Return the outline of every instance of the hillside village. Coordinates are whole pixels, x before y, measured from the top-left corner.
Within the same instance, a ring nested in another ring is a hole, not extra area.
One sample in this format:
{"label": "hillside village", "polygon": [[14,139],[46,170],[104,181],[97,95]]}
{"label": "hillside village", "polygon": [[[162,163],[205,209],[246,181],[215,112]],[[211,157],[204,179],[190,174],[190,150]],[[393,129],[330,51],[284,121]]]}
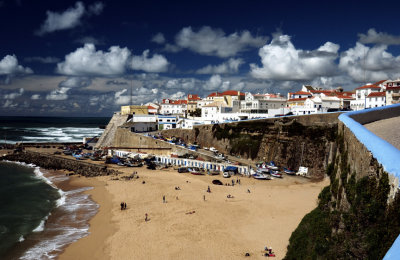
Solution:
{"label": "hillside village", "polygon": [[233,90],[222,92],[213,92],[203,99],[195,94],[188,94],[186,98],[177,100],[163,99],[161,103],[148,103],[144,105],[130,105],[121,107],[120,115],[129,115],[128,121],[132,132],[142,132],[171,129],[175,128],[192,129],[194,125],[219,123],[255,119],[277,117],[287,115],[302,115],[340,111],[359,110],[399,103],[400,93],[400,79],[396,80],[384,80],[358,87],[352,91],[345,91],[340,87],[333,89],[326,89],[318,88],[308,85],[303,85],[299,91],[288,93],[286,98],[281,94],[259,93],[255,94]]}

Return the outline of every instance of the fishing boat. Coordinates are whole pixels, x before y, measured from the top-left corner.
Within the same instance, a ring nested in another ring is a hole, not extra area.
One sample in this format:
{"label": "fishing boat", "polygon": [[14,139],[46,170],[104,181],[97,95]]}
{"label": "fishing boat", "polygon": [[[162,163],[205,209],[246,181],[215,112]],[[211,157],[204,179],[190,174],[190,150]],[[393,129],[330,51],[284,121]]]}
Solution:
{"label": "fishing boat", "polygon": [[289,175],[294,175],[297,173],[289,168],[285,168],[285,166],[283,169],[284,173],[288,174]]}
{"label": "fishing boat", "polygon": [[190,169],[189,167],[189,172],[194,175],[204,175],[204,174],[199,168],[195,167],[191,167]]}
{"label": "fishing boat", "polygon": [[267,167],[268,168],[272,170],[278,170],[278,165],[277,167],[273,161],[272,161],[266,165]]}
{"label": "fishing boat", "polygon": [[283,175],[277,171],[270,171],[270,175],[277,178],[283,178]]}
{"label": "fishing boat", "polygon": [[268,174],[269,173],[269,169],[268,168],[264,168],[261,167],[257,168],[257,172],[263,173],[264,174]]}
{"label": "fishing boat", "polygon": [[252,175],[254,179],[261,180],[271,180],[271,176],[270,176],[267,174],[262,173],[260,172],[255,173],[257,174]]}

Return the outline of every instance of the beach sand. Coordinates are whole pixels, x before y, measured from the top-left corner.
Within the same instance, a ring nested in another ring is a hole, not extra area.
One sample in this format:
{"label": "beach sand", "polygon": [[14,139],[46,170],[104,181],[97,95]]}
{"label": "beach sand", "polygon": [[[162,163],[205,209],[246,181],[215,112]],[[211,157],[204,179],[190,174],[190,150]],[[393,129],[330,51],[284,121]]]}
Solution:
{"label": "beach sand", "polygon": [[110,236],[115,233],[116,227],[111,223],[112,219],[112,207],[113,203],[111,194],[105,188],[106,183],[95,178],[88,178],[77,176],[71,176],[68,184],[74,188],[83,187],[91,187],[95,188],[84,192],[90,195],[93,200],[100,205],[98,213],[90,220],[90,230],[89,228],[90,235],[81,239],[74,243],[70,244],[64,252],[60,255],[59,259],[108,259],[109,251],[108,253],[109,248],[106,243],[105,243]]}
{"label": "beach sand", "polygon": [[[74,185],[93,186],[93,190],[87,191],[100,206],[99,212],[90,222],[90,235],[68,246],[59,259],[238,259],[245,258],[245,252],[250,253],[252,259],[266,259],[262,255],[265,246],[272,247],[278,259],[282,259],[285,255],[290,236],[304,216],[316,207],[318,195],[323,187],[329,185],[329,180],[317,183],[312,183],[301,177],[286,176],[282,179],[263,181],[240,177],[241,185],[229,186],[217,186],[210,183],[214,179],[219,179],[225,183],[236,179],[236,177],[225,179],[220,176],[195,176],[188,173],[181,174],[172,169],[154,171],[143,168],[131,168],[112,166],[128,175],[134,171],[138,171],[139,179],[123,180],[119,174],[119,180],[112,180],[116,176],[107,176],[91,178],[73,177],[71,181]],[[123,201],[127,203],[127,209],[120,211],[120,204]],[[150,221],[144,221],[146,212]],[[211,189],[211,193],[206,192],[208,185]],[[228,194],[234,195],[232,199],[227,198]],[[165,194],[167,203],[162,202]],[[174,190],[177,185],[182,190]]]}

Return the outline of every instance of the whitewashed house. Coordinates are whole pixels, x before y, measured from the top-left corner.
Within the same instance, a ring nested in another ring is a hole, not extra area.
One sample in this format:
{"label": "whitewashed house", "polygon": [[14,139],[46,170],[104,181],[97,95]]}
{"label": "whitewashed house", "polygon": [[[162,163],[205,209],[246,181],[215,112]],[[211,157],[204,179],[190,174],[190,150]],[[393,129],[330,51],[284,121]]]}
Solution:
{"label": "whitewashed house", "polygon": [[386,92],[384,91],[382,92],[371,92],[366,98],[365,108],[371,108],[385,106],[386,104]]}
{"label": "whitewashed house", "polygon": [[366,108],[366,99],[369,94],[373,92],[380,92],[381,88],[375,85],[371,84],[367,84],[367,85],[356,88],[356,93],[355,100],[350,101],[350,105],[351,109],[357,111],[357,110],[361,110]]}
{"label": "whitewashed house", "polygon": [[161,106],[160,110],[160,114],[165,115],[178,115],[185,116],[187,113],[187,100],[177,100],[167,99],[163,99],[161,104],[159,105]]}

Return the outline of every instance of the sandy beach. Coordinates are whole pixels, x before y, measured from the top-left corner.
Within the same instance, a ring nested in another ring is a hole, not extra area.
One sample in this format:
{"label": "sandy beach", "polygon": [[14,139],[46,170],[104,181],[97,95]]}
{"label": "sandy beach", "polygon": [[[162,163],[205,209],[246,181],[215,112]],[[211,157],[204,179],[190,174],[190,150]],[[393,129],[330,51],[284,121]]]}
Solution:
{"label": "sandy beach", "polygon": [[[71,180],[72,185],[93,186],[93,190],[87,191],[100,206],[99,212],[90,222],[90,235],[68,246],[59,259],[236,259],[245,258],[245,252],[250,253],[252,259],[266,258],[262,256],[264,246],[272,247],[278,259],[284,258],[290,236],[305,214],[316,207],[317,197],[322,188],[329,184],[328,180],[316,184],[299,177],[287,176],[283,179],[276,179],[268,181],[260,181],[239,176],[241,184],[233,186],[217,186],[210,183],[214,179],[219,179],[225,183],[238,178],[225,179],[220,176],[195,176],[188,173],[181,174],[172,169],[154,171],[143,168],[132,168],[112,166],[125,173],[118,176],[119,180],[113,180],[115,176],[88,178],[74,176]],[[134,171],[138,171],[139,179],[124,180],[120,177],[129,175]],[[123,201],[127,203],[127,209],[120,211],[120,204]],[[208,185],[211,189],[211,193],[206,192]],[[235,198],[226,198],[229,193]],[[163,204],[163,195],[167,200]],[[174,190],[178,185],[181,190]],[[145,221],[146,212],[149,220]]]}

